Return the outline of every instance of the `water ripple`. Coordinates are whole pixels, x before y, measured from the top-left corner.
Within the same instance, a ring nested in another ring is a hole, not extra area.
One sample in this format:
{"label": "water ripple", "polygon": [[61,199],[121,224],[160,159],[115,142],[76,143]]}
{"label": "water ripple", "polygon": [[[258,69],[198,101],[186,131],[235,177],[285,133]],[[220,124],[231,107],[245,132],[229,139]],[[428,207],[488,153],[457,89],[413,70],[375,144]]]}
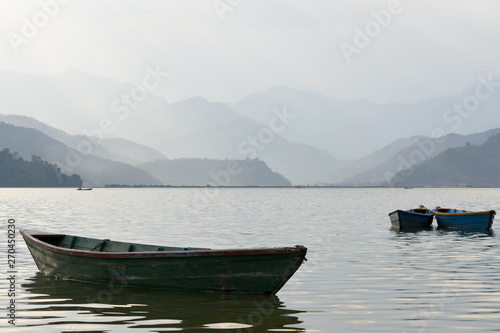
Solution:
{"label": "water ripple", "polygon": [[[182,293],[132,289],[110,292],[104,286],[57,280],[40,275],[19,235],[17,239],[17,291],[17,327],[10,326],[5,318],[0,323],[1,332],[121,332],[126,329],[137,332],[179,331],[204,332],[325,332],[413,332],[459,331],[488,332],[497,329],[500,299],[500,256],[498,232],[468,233],[433,229],[415,232],[400,232],[390,229],[388,212],[424,204],[431,208],[438,205],[469,209],[499,209],[500,190],[496,189],[282,189],[222,189],[209,198],[209,205],[201,208],[194,203],[195,189],[96,189],[87,193],[70,189],[0,189],[0,208],[8,218],[15,218],[17,228],[36,229],[127,241],[215,248],[304,245],[308,247],[308,260],[276,296]],[[0,304],[7,304],[7,279],[0,279]],[[0,239],[0,246],[6,250],[6,231]]]}

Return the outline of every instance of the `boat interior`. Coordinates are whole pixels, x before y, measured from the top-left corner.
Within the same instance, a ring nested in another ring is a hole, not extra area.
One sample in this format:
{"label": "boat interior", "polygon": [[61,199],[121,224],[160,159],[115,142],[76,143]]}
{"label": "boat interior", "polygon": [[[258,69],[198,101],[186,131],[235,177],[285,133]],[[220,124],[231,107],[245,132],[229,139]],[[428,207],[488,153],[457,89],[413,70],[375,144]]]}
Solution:
{"label": "boat interior", "polygon": [[425,207],[423,208],[416,208],[415,207],[414,212],[421,214],[426,214],[431,212],[426,208]]}
{"label": "boat interior", "polygon": [[43,234],[41,235],[31,235],[35,238],[51,245],[63,248],[86,251],[103,252],[160,252],[164,251],[171,252],[185,251],[208,250],[210,249],[206,248],[180,247],[172,247],[152,245],[124,242],[114,241],[107,239],[97,239],[59,234]]}
{"label": "boat interior", "polygon": [[[444,213],[451,213],[452,211],[452,209],[448,208],[444,208],[437,206],[434,210],[435,212]],[[454,208],[453,211],[456,211]]]}

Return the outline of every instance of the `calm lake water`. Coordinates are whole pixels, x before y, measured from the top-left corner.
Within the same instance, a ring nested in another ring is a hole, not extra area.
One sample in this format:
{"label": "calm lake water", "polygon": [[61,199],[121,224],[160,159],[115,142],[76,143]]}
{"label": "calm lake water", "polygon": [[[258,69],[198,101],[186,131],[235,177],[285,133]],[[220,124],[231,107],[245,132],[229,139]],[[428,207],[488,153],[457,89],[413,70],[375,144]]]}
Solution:
{"label": "calm lake water", "polygon": [[[500,330],[500,250],[499,246],[500,222],[496,220],[490,233],[467,233],[437,230],[414,232],[398,232],[390,229],[389,212],[396,209],[407,209],[422,204],[432,208],[438,205],[473,210],[500,209],[500,189],[156,189],[97,189],[79,192],[74,189],[0,189],[0,208],[3,230],[0,234],[1,252],[0,269],[3,277],[0,281],[0,332],[161,332],[165,331],[218,332],[486,332]],[[20,235],[16,234],[16,326],[9,324],[7,316],[8,297],[7,230],[8,219],[15,219],[16,229],[30,229],[163,245],[232,248],[305,245],[308,249],[307,261],[276,296],[266,296],[156,291],[62,281],[40,275]]]}

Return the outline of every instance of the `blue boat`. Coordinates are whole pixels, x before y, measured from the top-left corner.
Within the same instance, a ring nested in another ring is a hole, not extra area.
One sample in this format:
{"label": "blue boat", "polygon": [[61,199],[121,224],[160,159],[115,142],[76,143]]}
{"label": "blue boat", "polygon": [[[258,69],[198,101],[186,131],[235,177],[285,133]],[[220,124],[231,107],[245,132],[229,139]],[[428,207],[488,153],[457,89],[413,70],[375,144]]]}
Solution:
{"label": "blue boat", "polygon": [[493,210],[475,212],[469,211],[437,207],[434,211],[439,229],[442,228],[456,230],[491,230],[495,214],[497,213]]}
{"label": "blue boat", "polygon": [[388,213],[393,227],[398,228],[401,230],[408,230],[423,229],[430,228],[432,224],[434,215],[434,211],[430,210],[425,207],[421,205],[417,208],[408,210],[398,210]]}

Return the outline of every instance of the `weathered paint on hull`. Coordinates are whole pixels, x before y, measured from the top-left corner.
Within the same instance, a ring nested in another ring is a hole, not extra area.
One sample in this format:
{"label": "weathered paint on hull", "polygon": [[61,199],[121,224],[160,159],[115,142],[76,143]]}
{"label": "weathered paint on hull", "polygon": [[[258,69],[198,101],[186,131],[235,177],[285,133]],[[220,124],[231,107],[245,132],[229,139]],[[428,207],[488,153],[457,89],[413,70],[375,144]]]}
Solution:
{"label": "weathered paint on hull", "polygon": [[435,212],[437,223],[439,228],[470,231],[477,230],[491,230],[495,214],[495,211],[487,211],[483,212],[477,212],[463,213],[451,214]]}
{"label": "weathered paint on hull", "polygon": [[142,287],[172,290],[215,291],[251,293],[259,293],[274,294],[279,291],[300,266],[305,258],[307,249],[304,247],[248,250],[221,250],[173,252],[113,253],[99,252],[93,253],[89,256],[87,251],[67,250],[57,252],[49,246],[41,246],[35,242],[28,236],[22,233],[28,247],[37,266],[42,273],[64,279],[104,284],[112,283],[130,287]]}
{"label": "weathered paint on hull", "polygon": [[414,213],[406,211],[401,210],[397,210],[389,214],[392,226],[401,230],[414,229],[421,229],[430,228],[432,224],[433,220],[433,214],[424,214]]}

